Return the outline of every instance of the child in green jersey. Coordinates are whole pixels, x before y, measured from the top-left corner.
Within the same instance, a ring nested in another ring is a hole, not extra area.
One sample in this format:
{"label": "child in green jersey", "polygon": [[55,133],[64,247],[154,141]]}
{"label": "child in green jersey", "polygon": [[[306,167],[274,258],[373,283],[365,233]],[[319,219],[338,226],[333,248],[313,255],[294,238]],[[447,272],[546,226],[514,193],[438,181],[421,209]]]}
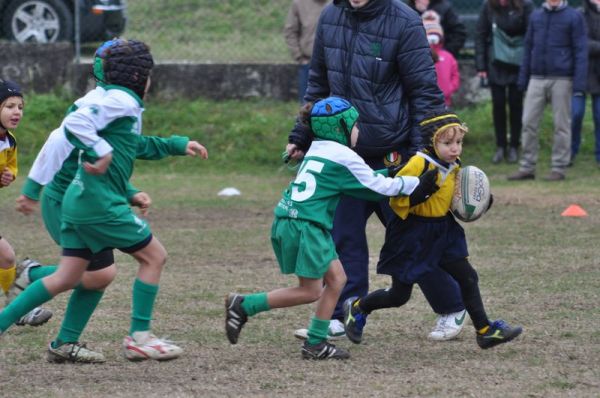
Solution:
{"label": "child in green jersey", "polygon": [[[22,188],[22,194],[17,200],[17,210],[25,214],[30,214],[36,210],[39,203],[45,227],[53,240],[60,245],[60,230],[62,215],[62,199],[78,168],[79,149],[75,148],[67,139],[62,128],[59,127],[50,134],[31,167],[29,174]],[[100,363],[105,361],[104,354],[93,350],[79,339],[102,297],[106,288],[116,276],[116,268],[112,249],[107,249],[93,255],[79,285],[72,291],[58,335],[49,345],[47,357],[50,362],[71,362]],[[203,148],[200,144],[185,137],[173,135],[167,138],[141,135],[136,155],[137,159],[158,160],[167,156],[186,155],[195,156]],[[59,267],[55,265],[42,265],[31,259],[26,259],[17,264],[17,278],[9,290],[9,297],[11,301],[33,282],[51,274]],[[69,108],[67,114],[93,103],[106,94],[102,65],[105,49],[115,44],[115,39],[102,44],[97,50],[94,65],[94,74],[97,80],[97,87],[78,100]],[[128,199],[131,206],[139,207],[141,215],[145,216],[151,201],[149,196],[130,185],[128,189]]]}
{"label": "child in green jersey", "polygon": [[[4,331],[13,323],[16,316],[32,306],[47,301],[57,294],[79,285],[93,255],[107,249],[116,248],[133,256],[140,263],[133,290],[132,320],[130,330],[123,342],[123,353],[128,360],[154,359],[161,360],[176,358],[183,352],[181,348],[152,334],[150,325],[161,273],[166,260],[166,251],[160,242],[153,236],[147,223],[133,212],[128,201],[128,183],[141,140],[141,116],[143,109],[142,99],[149,88],[153,60],[148,47],[142,42],[131,40],[117,40],[105,49],[102,64],[106,86],[103,94],[66,116],[62,124],[66,137],[73,146],[81,150],[79,167],[62,200],[62,221],[60,239],[63,250],[58,269],[50,275],[35,281],[0,314],[0,332]],[[206,149],[200,146],[198,153],[203,158],[207,157]]]}
{"label": "child in green jersey", "polygon": [[409,177],[387,178],[387,171],[375,172],[350,148],[356,145],[359,132],[356,122],[359,116],[357,110],[345,99],[330,97],[315,103],[309,103],[302,107],[299,117],[302,122],[313,131],[314,140],[305,156],[295,179],[284,192],[274,211],[275,217],[271,232],[271,242],[282,273],[297,275],[299,286],[246,295],[231,293],[226,299],[226,312],[225,329],[230,343],[236,344],[242,328],[250,317],[267,310],[306,304],[318,301],[315,316],[311,319],[307,339],[300,350],[304,359],[349,359],[349,352],[328,343],[327,336],[330,319],[346,279],[342,265],[338,258],[330,232],[336,207],[342,194],[377,200],[385,196],[408,195],[430,189],[431,185],[419,182],[431,178],[429,174],[422,177]]}

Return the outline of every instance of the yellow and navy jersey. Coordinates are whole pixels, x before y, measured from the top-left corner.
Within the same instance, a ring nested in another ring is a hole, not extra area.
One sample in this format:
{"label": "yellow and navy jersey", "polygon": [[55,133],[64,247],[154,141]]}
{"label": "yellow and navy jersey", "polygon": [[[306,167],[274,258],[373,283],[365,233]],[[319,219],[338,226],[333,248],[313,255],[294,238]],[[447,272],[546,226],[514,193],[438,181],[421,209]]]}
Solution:
{"label": "yellow and navy jersey", "polygon": [[17,149],[16,140],[13,134],[8,130],[4,138],[0,138],[0,173],[6,168],[16,177],[18,172],[17,159]]}
{"label": "yellow and navy jersey", "polygon": [[399,176],[419,176],[425,172],[435,168],[439,171],[436,182],[440,189],[436,192],[426,201],[416,206],[410,207],[409,196],[401,196],[390,198],[390,205],[393,210],[400,218],[405,219],[411,214],[426,217],[441,217],[446,215],[450,209],[455,187],[456,175],[460,168],[458,162],[448,165],[443,165],[436,159],[425,153],[417,152],[398,173]]}

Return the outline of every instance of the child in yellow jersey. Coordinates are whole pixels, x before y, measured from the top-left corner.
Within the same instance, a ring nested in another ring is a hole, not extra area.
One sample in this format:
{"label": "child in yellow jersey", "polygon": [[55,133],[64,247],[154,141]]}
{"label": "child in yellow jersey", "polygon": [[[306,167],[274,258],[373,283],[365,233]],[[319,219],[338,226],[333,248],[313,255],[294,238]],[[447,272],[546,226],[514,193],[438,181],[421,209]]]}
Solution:
{"label": "child in yellow jersey", "polygon": [[[23,115],[23,110],[24,102],[20,88],[13,82],[4,80],[0,80],[0,188],[8,187],[15,179],[17,174],[17,151],[16,140],[11,131],[17,127]],[[8,241],[0,236],[0,286],[4,293],[6,294],[15,277],[15,253]]]}
{"label": "child in yellow jersey", "polygon": [[[17,163],[17,143],[12,131],[17,128],[23,116],[24,100],[20,87],[12,81],[0,79],[0,189],[9,186],[16,178],[18,170]],[[16,276],[15,259],[15,253],[9,242],[0,235],[0,290],[6,295]],[[37,326],[47,322],[52,316],[52,312],[38,307],[17,319],[16,325],[26,325]]]}
{"label": "child in yellow jersey", "polygon": [[391,198],[389,203],[397,216],[387,225],[385,241],[377,268],[378,273],[390,275],[392,279],[392,287],[375,291],[362,298],[349,298],[344,304],[344,322],[348,338],[355,343],[360,343],[368,314],[377,309],[401,306],[409,300],[413,285],[425,275],[438,267],[449,273],[460,285],[463,302],[476,330],[476,341],[483,350],[509,341],[517,337],[522,331],[522,327],[511,327],[501,320],[489,321],[483,305],[478,284],[478,275],[468,260],[467,244],[463,228],[459,225],[450,211],[455,184],[456,174],[460,168],[459,157],[462,151],[463,138],[467,130],[455,114],[442,114],[423,121],[421,125],[426,146],[422,152],[417,152],[397,174],[404,176],[418,176],[429,170],[439,170],[436,183],[440,188],[429,197],[416,198],[408,196]]}

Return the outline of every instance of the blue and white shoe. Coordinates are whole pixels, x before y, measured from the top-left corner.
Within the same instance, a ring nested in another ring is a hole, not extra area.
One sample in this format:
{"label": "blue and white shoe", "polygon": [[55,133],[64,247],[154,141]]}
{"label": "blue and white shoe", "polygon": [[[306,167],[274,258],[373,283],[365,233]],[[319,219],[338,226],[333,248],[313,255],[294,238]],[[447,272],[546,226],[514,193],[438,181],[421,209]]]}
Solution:
{"label": "blue and white shoe", "polygon": [[509,326],[504,320],[496,320],[490,325],[488,330],[486,333],[482,334],[477,333],[476,340],[480,348],[486,349],[508,342],[512,340],[521,334],[523,329],[520,326],[514,327]]}
{"label": "blue and white shoe", "polygon": [[363,312],[358,305],[359,297],[352,297],[345,300],[343,305],[344,317],[344,324],[347,336],[349,340],[356,344],[360,343],[362,339],[363,330],[366,324],[367,313]]}

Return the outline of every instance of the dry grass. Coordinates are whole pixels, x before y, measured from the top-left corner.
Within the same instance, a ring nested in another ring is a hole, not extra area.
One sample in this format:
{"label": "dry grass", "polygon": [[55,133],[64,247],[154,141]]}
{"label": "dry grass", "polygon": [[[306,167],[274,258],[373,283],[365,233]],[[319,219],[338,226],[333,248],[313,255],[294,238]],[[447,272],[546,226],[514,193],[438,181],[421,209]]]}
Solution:
{"label": "dry grass", "polygon": [[[155,204],[150,220],[154,231],[171,253],[161,286],[153,327],[159,336],[167,334],[185,348],[185,354],[176,361],[129,363],[120,356],[119,344],[128,329],[131,288],[136,266],[127,255],[117,255],[119,275],[105,296],[82,338],[92,347],[103,351],[109,361],[103,365],[53,365],[45,362],[45,346],[57,333],[67,297],[59,297],[47,305],[56,312],[49,324],[36,329],[12,327],[0,340],[0,392],[15,397],[72,397],[311,396],[435,396],[584,397],[597,396],[600,389],[600,335],[598,331],[600,264],[597,241],[600,224],[600,176],[591,176],[595,184],[585,184],[591,177],[573,176],[568,182],[555,184],[544,183],[506,184],[500,175],[492,175],[496,198],[493,210],[482,219],[465,227],[470,240],[471,261],[479,271],[483,298],[491,317],[501,317],[526,329],[515,343],[482,352],[476,345],[470,323],[458,340],[434,344],[425,338],[436,319],[417,288],[405,308],[376,312],[370,317],[362,346],[343,341],[339,344],[351,350],[353,358],[346,362],[308,362],[300,359],[299,342],[293,338],[293,330],[306,324],[311,314],[310,306],[262,313],[248,322],[237,346],[229,346],[223,331],[223,297],[230,291],[251,292],[295,284],[294,278],[280,276],[268,240],[273,207],[289,176],[285,173],[275,175],[214,175],[160,176],[143,174],[135,181],[153,196]],[[12,212],[12,200],[3,189],[0,207],[2,234],[12,242],[20,257],[28,255],[51,263],[59,252],[44,232],[39,216],[27,218]],[[369,226],[373,267],[383,238],[383,230],[374,220]],[[578,219],[560,217],[560,212],[574,201],[587,209],[589,217]],[[215,192],[226,186],[237,186],[244,194],[238,199],[218,199]],[[372,270],[372,288],[387,286],[388,278],[376,275]]]}

